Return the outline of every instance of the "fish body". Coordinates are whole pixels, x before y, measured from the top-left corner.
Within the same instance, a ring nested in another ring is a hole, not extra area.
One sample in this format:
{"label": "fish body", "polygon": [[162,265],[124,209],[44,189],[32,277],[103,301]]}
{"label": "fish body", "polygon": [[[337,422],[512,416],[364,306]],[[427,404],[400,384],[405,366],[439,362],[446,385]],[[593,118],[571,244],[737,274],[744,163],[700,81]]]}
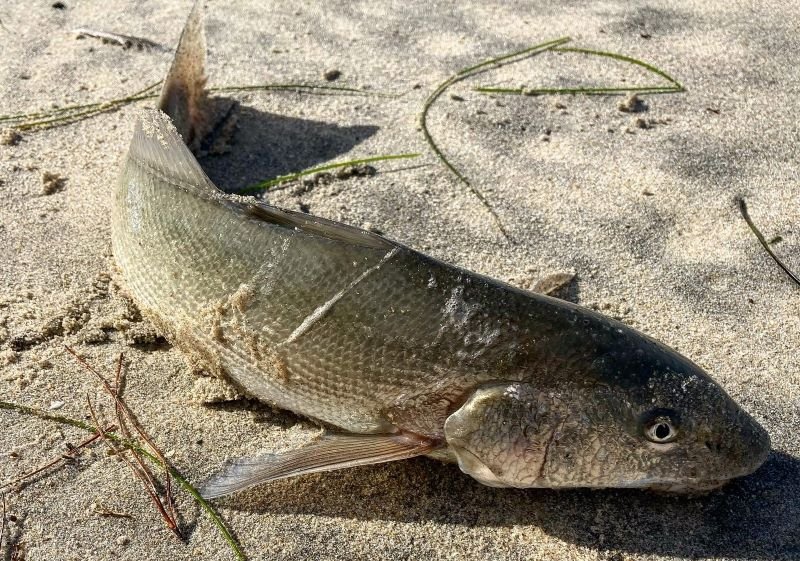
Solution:
{"label": "fish body", "polygon": [[115,195],[112,219],[113,251],[132,297],[169,339],[211,371],[231,379],[254,398],[317,420],[335,432],[318,442],[290,453],[235,461],[205,487],[209,498],[281,477],[423,455],[458,462],[462,470],[487,485],[525,487],[639,487],[684,490],[708,489],[757,469],[769,452],[769,436],[704,371],[678,353],[621,323],[567,302],[532,293],[445,263],[376,234],[325,219],[273,207],[253,199],[224,194],[214,187],[186,146],[185,109],[168,116],[158,111],[145,112],[137,125]]}

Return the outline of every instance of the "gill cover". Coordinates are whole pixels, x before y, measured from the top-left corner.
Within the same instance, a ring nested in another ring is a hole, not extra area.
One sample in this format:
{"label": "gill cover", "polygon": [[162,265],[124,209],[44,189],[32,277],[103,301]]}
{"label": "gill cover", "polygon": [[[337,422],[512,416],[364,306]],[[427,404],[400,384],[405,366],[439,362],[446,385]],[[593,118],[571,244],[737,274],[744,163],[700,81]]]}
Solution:
{"label": "gill cover", "polygon": [[533,487],[541,476],[546,463],[550,446],[557,437],[565,419],[563,413],[565,402],[557,392],[537,391],[532,385],[516,382],[508,382],[483,386],[477,389],[465,403],[445,421],[445,435],[448,446],[457,459],[461,470],[485,485],[496,487]]}

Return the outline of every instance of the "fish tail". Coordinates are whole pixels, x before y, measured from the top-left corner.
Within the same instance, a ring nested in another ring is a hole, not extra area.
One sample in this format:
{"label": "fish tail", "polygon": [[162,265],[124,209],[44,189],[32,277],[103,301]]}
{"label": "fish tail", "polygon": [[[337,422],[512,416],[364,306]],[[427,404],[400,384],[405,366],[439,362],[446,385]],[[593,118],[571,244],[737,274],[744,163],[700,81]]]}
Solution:
{"label": "fish tail", "polygon": [[209,106],[207,92],[205,88],[207,79],[205,71],[206,57],[206,41],[204,27],[202,2],[197,0],[194,5],[182,32],[173,62],[163,84],[158,107],[170,117],[183,140],[195,152],[210,128]]}

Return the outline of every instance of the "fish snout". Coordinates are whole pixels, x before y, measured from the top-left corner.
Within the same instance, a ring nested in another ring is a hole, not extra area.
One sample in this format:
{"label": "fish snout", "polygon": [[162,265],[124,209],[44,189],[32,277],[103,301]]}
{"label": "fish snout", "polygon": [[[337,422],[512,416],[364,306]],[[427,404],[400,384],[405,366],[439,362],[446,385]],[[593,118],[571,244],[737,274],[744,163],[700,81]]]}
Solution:
{"label": "fish snout", "polygon": [[771,440],[767,431],[753,418],[749,414],[742,412],[740,416],[740,436],[742,444],[742,475],[746,475],[754,472],[765,462],[771,450]]}
{"label": "fish snout", "polygon": [[723,463],[723,470],[730,472],[726,475],[732,478],[748,475],[756,471],[766,460],[771,449],[771,439],[766,430],[752,417],[744,411],[739,410],[731,424],[731,430],[721,435],[718,441],[710,440],[706,441],[706,445],[711,451],[720,453],[720,459]]}

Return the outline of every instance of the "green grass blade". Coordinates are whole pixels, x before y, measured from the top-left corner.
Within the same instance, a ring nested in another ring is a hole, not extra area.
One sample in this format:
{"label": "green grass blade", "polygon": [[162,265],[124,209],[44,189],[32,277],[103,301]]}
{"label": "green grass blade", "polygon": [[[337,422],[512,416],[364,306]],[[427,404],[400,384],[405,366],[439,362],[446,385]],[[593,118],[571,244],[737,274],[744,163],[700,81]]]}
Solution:
{"label": "green grass blade", "polygon": [[685,89],[681,83],[665,72],[650,64],[628,56],[616,53],[575,47],[556,47],[551,50],[559,52],[571,52],[591,55],[605,57],[625,62],[639,66],[665,79],[681,91]]}
{"label": "green grass blade", "polygon": [[279,184],[300,179],[298,178],[316,173],[344,167],[364,164],[373,162],[415,158],[421,155],[413,152],[408,154],[384,155],[323,165],[298,172],[284,175],[248,186],[237,193],[242,194],[255,194],[275,186]]}
{"label": "green grass blade", "polygon": [[155,94],[150,95],[151,90],[160,85],[162,81],[158,81],[140,90],[122,98],[84,104],[77,104],[43,111],[28,113],[21,113],[0,116],[0,122],[17,121],[23,121],[27,119],[44,118],[50,118],[64,113],[75,112],[82,112],[86,110],[101,108],[109,105],[122,103],[128,101],[135,101],[148,98],[155,97]]}
{"label": "green grass blade", "polygon": [[[124,97],[98,102],[71,105],[50,110],[4,115],[0,115],[0,122],[6,125],[21,131],[35,129],[43,129],[68,124],[80,119],[111,111],[128,104],[144,100],[157,98],[159,94],[151,92],[163,82],[159,81]],[[299,93],[311,93],[320,92],[329,94],[354,95],[385,97],[396,97],[395,94],[372,92],[351,87],[309,84],[268,84],[237,86],[225,86],[209,88],[208,91],[217,93],[245,91],[295,91]]]}
{"label": "green grass blade", "polygon": [[396,97],[392,94],[373,92],[356,88],[341,86],[320,85],[310,84],[298,83],[296,84],[262,84],[238,86],[224,86],[208,88],[209,92],[224,92],[257,91],[298,91],[298,93],[311,93],[315,91],[366,96],[391,97]]}
{"label": "green grass blade", "polygon": [[635,86],[631,87],[596,87],[574,88],[538,88],[534,89],[522,88],[511,88],[477,87],[472,90],[478,92],[492,94],[511,94],[531,96],[544,95],[570,94],[579,95],[608,95],[628,93],[654,94],[671,93],[676,93],[684,90],[671,86],[655,86],[651,87],[645,86]]}
{"label": "green grass blade", "polygon": [[[213,508],[188,481],[173,466],[167,466],[171,475],[186,492],[193,497],[206,513],[235,554],[237,559],[243,561],[247,559],[243,551],[220,517]],[[45,420],[82,429],[95,434],[97,429],[92,425],[79,420],[59,415],[55,415],[39,409],[9,402],[0,401],[0,408],[35,417]],[[123,446],[135,450],[157,466],[163,467],[160,461],[154,456],[134,442],[128,440],[108,432],[105,437]]]}
{"label": "green grass blade", "polygon": [[549,51],[576,53],[609,58],[638,66],[668,81],[671,86],[639,86],[617,87],[590,87],[568,88],[538,88],[534,89],[522,88],[510,88],[478,87],[473,90],[481,93],[496,94],[526,95],[530,96],[541,95],[567,94],[584,95],[608,95],[630,93],[654,94],[677,93],[685,91],[684,86],[670,75],[655,66],[635,58],[617,53],[574,47],[553,46]]}
{"label": "green grass blade", "polygon": [[774,253],[769,244],[752,220],[749,214],[746,203],[744,198],[737,197],[736,201],[738,204],[740,212],[746,223],[761,245],[767,253],[775,262],[796,284],[800,285],[800,278],[788,268],[788,266]]}
{"label": "green grass blade", "polygon": [[433,139],[427,124],[428,113],[436,100],[451,86],[460,81],[489,69],[516,62],[523,59],[555,48],[566,43],[571,39],[563,37],[480,62],[474,65],[464,68],[439,85],[425,101],[419,117],[419,124],[425,139],[434,153],[444,164],[472,193],[490,213],[497,226],[505,238],[510,238],[496,212],[482,193],[460,172],[451,164]]}

